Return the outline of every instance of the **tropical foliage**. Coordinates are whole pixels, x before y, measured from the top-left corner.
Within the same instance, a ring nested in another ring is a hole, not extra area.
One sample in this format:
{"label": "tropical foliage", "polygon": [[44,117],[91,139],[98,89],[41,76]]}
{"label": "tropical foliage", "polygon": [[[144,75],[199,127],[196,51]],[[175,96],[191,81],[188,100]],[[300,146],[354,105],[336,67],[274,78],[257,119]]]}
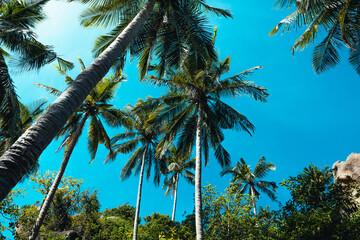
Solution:
{"label": "tropical foliage", "polygon": [[169,148],[168,154],[165,158],[166,164],[168,165],[166,171],[163,173],[167,176],[164,182],[163,188],[166,189],[165,195],[167,195],[171,192],[174,199],[173,211],[171,220],[173,221],[175,220],[176,208],[178,192],[178,187],[179,181],[181,176],[190,183],[194,184],[194,180],[195,176],[192,171],[195,167],[195,159],[189,160],[189,156],[183,153],[179,152],[177,148],[173,145]]}
{"label": "tropical foliage", "polygon": [[360,188],[354,183],[350,185],[333,184],[332,175],[328,168],[319,169],[315,166],[311,165],[305,169],[297,177],[291,177],[287,180],[284,180],[280,185],[286,187],[290,192],[291,198],[281,210],[279,218],[281,222],[280,229],[281,239],[290,239],[286,236],[292,236],[293,239],[356,239],[359,234],[360,229],[358,225],[360,220],[359,216],[358,205],[354,199],[353,190]]}
{"label": "tropical foliage", "polygon": [[332,0],[324,1],[308,0],[304,1],[282,0],[277,0],[275,6],[288,9],[295,9],[291,14],[278,23],[276,27],[270,32],[270,36],[280,32],[286,32],[306,28],[304,32],[297,38],[292,48],[292,53],[296,50],[301,50],[313,43],[319,37],[323,37],[322,30],[325,34],[323,40],[314,47],[312,58],[312,62],[315,72],[319,74],[334,67],[340,63],[340,51],[344,45],[349,49],[349,61],[359,75],[360,73],[360,55],[359,26],[360,6],[357,1],[342,1]]}
{"label": "tropical foliage", "polygon": [[37,40],[34,30],[36,25],[46,17],[43,7],[50,0],[24,0],[22,1],[1,1],[0,4],[0,65],[0,105],[1,131],[8,135],[9,144],[12,144],[22,133],[21,105],[17,96],[14,84],[9,72],[8,64],[11,59],[14,66],[20,71],[28,71],[33,69],[37,69],[57,59],[59,65],[66,69],[72,68],[73,64],[62,59],[53,51],[51,46],[44,45]]}
{"label": "tropical foliage", "polygon": [[[124,79],[120,72],[117,76],[113,77],[105,78],[93,89],[80,107],[78,111],[76,111],[65,126],[63,130],[59,132],[58,136],[66,135],[60,148],[65,147],[64,157],[58,173],[41,207],[40,213],[35,225],[30,239],[36,239],[41,226],[51,202],[56,195],[56,190],[66,169],[69,160],[72,154],[74,148],[81,134],[87,120],[90,119],[88,138],[88,147],[91,157],[91,162],[94,160],[98,146],[101,143],[111,151],[110,144],[110,139],[107,134],[103,124],[100,118],[101,116],[110,126],[119,126],[124,118],[122,112],[113,108],[113,105],[108,103],[114,96],[116,88]],[[75,81],[69,76],[59,66],[57,68],[61,74],[65,75],[65,82],[69,85]],[[46,88],[51,94],[60,95],[60,91],[54,88],[40,84],[36,85]],[[79,58],[82,70],[86,69],[85,68],[83,61]]]}
{"label": "tropical foliage", "polygon": [[[194,145],[196,145],[195,190],[195,205],[197,228],[197,239],[203,239],[201,208],[201,183],[202,153],[204,153],[205,161],[206,166],[209,159],[209,149],[212,148],[219,163],[222,167],[230,165],[230,155],[225,149],[222,144],[224,138],[223,129],[232,129],[245,131],[250,134],[256,129],[253,124],[242,114],[221,100],[225,97],[237,98],[243,95],[247,95],[264,103],[268,96],[267,90],[246,80],[246,76],[251,74],[255,70],[261,68],[261,66],[250,69],[228,78],[221,79],[222,75],[230,71],[230,58],[228,57],[223,61],[214,61],[209,55],[204,65],[198,61],[198,57],[196,53],[190,52],[181,69],[168,72],[167,78],[159,78],[155,76],[150,76],[149,81],[154,84],[169,87],[169,92],[160,98],[160,101],[168,106],[161,115],[160,119],[166,121],[164,129],[165,135],[158,145],[158,156],[164,155],[170,144],[176,140],[180,151],[191,155]],[[212,42],[214,44],[216,36],[216,30]]]}
{"label": "tropical foliage", "polygon": [[[113,149],[108,156],[106,160],[114,160],[119,152],[124,154],[133,152],[121,172],[121,179],[123,180],[131,176],[133,170],[135,174],[140,174],[136,210],[134,224],[134,234],[133,232],[134,239],[137,239],[137,231],[139,223],[139,218],[141,198],[143,179],[144,172],[146,171],[146,176],[148,180],[150,177],[152,168],[154,168],[154,183],[159,184],[161,171],[165,168],[165,161],[155,157],[156,146],[158,145],[158,141],[160,134],[160,128],[158,123],[153,121],[158,116],[161,106],[157,108],[147,108],[149,104],[140,99],[135,106],[127,105],[125,113],[128,118],[128,132],[118,134],[111,138],[111,149]],[[148,101],[153,101],[152,99],[148,99]]]}
{"label": "tropical foliage", "polygon": [[[354,201],[352,192],[357,186],[346,186],[334,184],[331,179],[331,174],[327,168],[321,169],[311,165],[298,175],[283,181],[280,185],[286,188],[291,193],[291,199],[277,211],[272,211],[267,208],[260,207],[257,215],[253,215],[251,194],[240,194],[231,185],[221,193],[214,186],[208,185],[203,188],[203,207],[204,237],[211,240],[224,239],[268,239],[307,239],[356,239],[360,231],[360,217],[358,208]],[[46,217],[41,235],[47,239],[63,239],[67,233],[80,238],[101,240],[110,239],[132,239],[132,234],[135,208],[126,203],[116,208],[106,209],[102,212],[99,211],[100,203],[97,197],[97,191],[91,192],[81,190],[84,181],[70,177],[62,178],[62,183],[57,192],[57,196],[51,205],[49,215]],[[161,239],[184,239],[195,240],[195,214],[186,215],[182,222],[172,221],[169,215],[154,213],[143,218],[144,222],[139,226],[138,238],[150,240]],[[12,229],[15,239],[25,239],[29,236],[31,228],[39,211],[38,202],[30,205],[19,207],[15,204],[17,197],[23,196],[26,192],[26,188],[16,192],[0,205],[0,211],[12,220],[6,229]],[[50,187],[56,173],[47,172],[46,174],[35,174],[30,178],[34,189],[44,197]],[[6,226],[3,220],[1,226]],[[3,235],[1,239],[7,239]]]}
{"label": "tropical foliage", "polygon": [[[69,0],[87,5],[80,17],[80,24],[85,27],[103,27],[111,32],[97,38],[92,52],[96,58],[87,68],[80,58],[81,73],[74,79],[67,74],[74,65],[61,58],[48,46],[39,42],[34,30],[36,25],[46,17],[44,7],[50,0],[1,0],[0,8],[0,155],[0,215],[0,239],[43,239],[169,239],[208,239],[212,240],[223,239],[285,239],[357,239],[360,234],[359,185],[354,182],[335,184],[328,168],[320,169],[311,164],[298,175],[280,183],[290,194],[290,199],[276,210],[256,205],[261,192],[275,202],[277,183],[263,180],[276,167],[261,157],[254,170],[242,159],[232,167],[230,154],[225,148],[225,130],[246,131],[251,136],[256,128],[246,117],[231,106],[235,102],[225,102],[223,98],[237,99],[244,95],[261,102],[266,102],[269,95],[266,89],[246,79],[262,66],[258,66],[229,77],[230,57],[220,60],[215,50],[216,28],[213,37],[206,13],[210,13],[227,18],[233,16],[229,11],[211,6],[204,0]],[[305,32],[295,41],[292,51],[301,50],[313,43],[324,29],[325,39],[313,49],[313,68],[319,74],[337,65],[340,61],[339,51],[344,44],[349,50],[349,61],[360,75],[360,4],[354,0],[277,0],[276,6],[295,10],[271,31],[270,35],[306,27]],[[88,126],[89,163],[94,162],[100,143],[110,151],[104,162],[114,161],[121,153],[129,156],[119,175],[123,181],[133,175],[139,175],[139,180],[136,207],[126,204],[102,211],[96,191],[82,190],[83,181],[71,177],[63,178],[64,171],[82,132]],[[10,73],[11,65],[19,72],[38,69],[54,60],[58,61],[57,71],[65,78],[66,89],[62,91],[44,84],[36,84],[59,98],[43,112],[45,101],[39,101],[29,108],[19,101]],[[150,84],[167,87],[167,92],[158,98],[141,99],[133,106],[129,104],[121,111],[109,102],[115,97],[117,87],[126,79],[122,73],[127,57],[137,58],[140,80],[146,79]],[[144,173],[148,180],[153,175],[155,186],[165,177],[163,188],[174,197],[172,216],[158,213],[140,217]],[[37,174],[38,157],[53,139],[62,140],[58,150],[64,149],[63,161],[58,173]],[[202,166],[209,164],[211,150],[222,169],[221,175],[232,175],[231,183],[222,193],[210,185],[202,187]],[[181,223],[175,220],[180,175],[196,186],[192,214],[183,214]],[[27,189],[9,191],[26,176],[42,199],[20,207],[15,199],[25,196]],[[119,134],[110,138],[106,125],[119,128]],[[112,74],[107,73],[112,68]]]}
{"label": "tropical foliage", "polygon": [[20,102],[18,102],[19,119],[18,119],[16,131],[10,132],[7,129],[6,125],[6,121],[1,121],[1,123],[0,130],[1,128],[0,137],[0,154],[2,154],[10,147],[13,142],[12,140],[18,138],[41,114],[44,110],[45,104],[48,102],[45,100],[39,100],[34,102],[29,105],[24,105]]}
{"label": "tropical foliage", "polygon": [[259,198],[260,194],[258,190],[265,193],[272,200],[276,200],[276,190],[277,186],[275,182],[271,182],[262,180],[258,180],[267,176],[271,171],[276,169],[274,164],[266,162],[265,157],[259,158],[259,160],[253,172],[249,165],[247,165],[243,158],[240,159],[241,163],[237,162],[235,167],[230,166],[225,168],[220,172],[222,176],[228,174],[232,175],[231,185],[232,189],[240,194],[248,193],[252,199],[253,209],[254,215],[257,215],[255,198]]}
{"label": "tropical foliage", "polygon": [[[211,42],[212,32],[204,13],[208,12],[225,17],[232,17],[231,13],[227,10],[213,7],[207,4],[206,1],[193,0],[189,1],[169,0],[163,1],[156,1],[153,9],[136,36],[127,49],[131,56],[136,56],[139,60],[139,67],[140,77],[144,78],[148,70],[156,70],[160,76],[164,75],[165,71],[172,67],[177,68],[189,51],[196,51],[201,57],[198,61],[206,62],[204,56],[211,55],[214,59],[216,56]],[[110,27],[114,28],[106,35],[99,36],[95,43],[93,51],[96,57],[107,48],[133,19],[137,13],[142,8],[145,1],[132,0],[130,1],[122,1],[72,0],[90,4],[90,7],[83,12],[80,17],[80,23],[85,27]],[[123,54],[114,65],[118,69],[122,69],[126,60],[126,54]],[[153,62],[158,63],[155,68],[149,64]]]}

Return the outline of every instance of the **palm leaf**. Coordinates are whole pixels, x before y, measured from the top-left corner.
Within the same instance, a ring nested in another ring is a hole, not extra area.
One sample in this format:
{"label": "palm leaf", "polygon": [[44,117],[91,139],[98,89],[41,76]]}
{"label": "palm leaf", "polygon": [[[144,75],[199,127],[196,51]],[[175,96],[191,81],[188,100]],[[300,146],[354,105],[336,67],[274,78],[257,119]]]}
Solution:
{"label": "palm leaf", "polygon": [[336,66],[340,61],[340,57],[338,51],[341,47],[340,42],[339,26],[338,24],[333,27],[333,28],[328,34],[322,42],[317,45],[314,49],[312,57],[313,66],[315,70],[315,72],[319,74],[326,70],[330,69]]}
{"label": "palm leaf", "polygon": [[47,86],[47,85],[36,83],[32,83],[35,85],[39,87],[45,88],[49,93],[57,97],[61,95],[62,93],[63,92],[55,88]]}

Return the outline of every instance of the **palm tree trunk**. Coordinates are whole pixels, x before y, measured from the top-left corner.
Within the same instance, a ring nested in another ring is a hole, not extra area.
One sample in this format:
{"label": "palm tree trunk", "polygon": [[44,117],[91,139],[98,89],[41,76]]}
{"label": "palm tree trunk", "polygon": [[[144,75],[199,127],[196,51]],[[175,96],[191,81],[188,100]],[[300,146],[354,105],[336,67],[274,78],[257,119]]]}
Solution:
{"label": "palm tree trunk", "polygon": [[198,240],[202,240],[203,238],[203,234],[202,213],[202,207],[201,186],[201,167],[202,169],[201,163],[202,165],[201,156],[201,144],[202,128],[203,120],[202,111],[202,107],[200,103],[199,104],[199,110],[198,108],[199,113],[196,132],[196,157],[195,178],[195,215],[196,235],[196,239]]}
{"label": "palm tree trunk", "polygon": [[250,186],[251,192],[251,198],[253,206],[254,217],[255,216],[257,216],[256,206],[255,199],[255,190],[253,186]]}
{"label": "palm tree trunk", "polygon": [[139,222],[139,218],[140,206],[142,190],[143,178],[144,169],[145,163],[145,159],[149,144],[150,143],[147,143],[143,156],[141,164],[141,168],[140,173],[138,191],[137,200],[135,216],[134,222],[133,239],[134,240],[138,239],[137,238],[137,235]]}
{"label": "palm tree trunk", "polygon": [[61,181],[62,177],[64,173],[69,160],[71,156],[75,146],[80,136],[83,129],[85,123],[88,117],[88,114],[85,114],[75,132],[73,138],[70,143],[64,155],[64,157],[61,165],[57,175],[49,191],[43,204],[42,205],[39,215],[33,228],[29,240],[35,240],[38,235],[41,226],[48,210],[53,199],[57,189]]}
{"label": "palm tree trunk", "polygon": [[85,99],[93,88],[106,74],[117,59],[124,54],[127,47],[135,37],[141,27],[148,17],[155,4],[156,0],[148,0],[144,7],[121,33],[116,39],[92,64],[86,68],[64,92],[55,101],[46,111],[3,155],[0,159],[0,201],[5,198],[10,191],[29,170],[37,160],[40,155],[63,126],[71,115]]}
{"label": "palm tree trunk", "polygon": [[174,192],[174,201],[173,210],[172,217],[172,221],[175,221],[176,203],[177,205],[177,193],[178,185],[179,177],[179,173],[177,173],[176,178],[176,180]]}

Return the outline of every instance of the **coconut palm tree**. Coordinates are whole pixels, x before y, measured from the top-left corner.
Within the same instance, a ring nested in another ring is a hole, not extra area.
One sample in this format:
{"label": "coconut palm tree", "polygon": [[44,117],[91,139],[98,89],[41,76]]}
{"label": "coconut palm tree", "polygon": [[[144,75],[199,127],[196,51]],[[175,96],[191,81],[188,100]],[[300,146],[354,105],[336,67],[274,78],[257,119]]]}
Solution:
{"label": "coconut palm tree", "polygon": [[[79,107],[94,87],[105,75],[118,59],[123,57],[130,44],[138,34],[145,21],[147,20],[152,10],[157,8],[165,1],[161,0],[149,0],[144,3],[144,1],[126,0],[112,1],[81,0],[82,2],[91,4],[97,6],[96,2],[112,5],[116,1],[120,13],[127,13],[132,11],[121,11],[129,9],[126,7],[130,6],[139,11],[127,26],[119,33],[114,41],[75,79],[74,83],[69,86],[45,112],[13,145],[0,159],[0,201],[4,198],[36,161],[39,156],[65,124],[74,111]],[[189,12],[178,19],[183,20],[191,20],[189,24],[193,27],[192,32],[196,34],[206,43],[208,42],[201,29],[196,28],[197,24],[201,20],[192,18]],[[194,0],[185,2],[189,3],[194,2],[192,10],[199,12],[203,10],[216,9],[206,5],[204,0]],[[183,2],[179,0],[166,0],[170,4]],[[176,59],[173,55],[161,60],[167,62],[171,59]],[[103,19],[107,19],[105,15]],[[120,8],[122,6],[127,8]]]}
{"label": "coconut palm tree", "polygon": [[358,74],[360,74],[360,40],[359,42],[360,31],[359,27],[360,21],[360,5],[358,1],[347,1],[329,0],[325,1],[311,0],[294,1],[292,0],[277,0],[275,6],[282,8],[295,8],[295,11],[281,21],[270,33],[271,36],[279,32],[287,32],[293,29],[307,28],[305,30],[295,42],[292,48],[292,53],[296,50],[301,50],[313,43],[319,34],[321,30],[325,30],[325,38],[314,48],[312,58],[312,63],[316,73],[319,74],[336,66],[340,61],[339,51],[343,45],[349,48],[349,62],[355,69]]}
{"label": "coconut palm tree", "polygon": [[[139,222],[139,216],[144,172],[146,171],[146,176],[149,180],[151,173],[151,169],[154,168],[154,183],[159,185],[160,177],[160,172],[165,169],[165,162],[155,157],[155,151],[158,144],[158,139],[160,135],[160,129],[158,123],[153,121],[159,113],[161,107],[155,108],[146,107],[148,103],[140,99],[135,106],[128,105],[126,108],[126,114],[130,119],[127,132],[118,134],[111,138],[111,146],[112,152],[107,157],[106,162],[115,160],[117,154],[120,153],[126,154],[132,152],[132,154],[121,171],[121,180],[124,180],[131,176],[133,169],[135,174],[140,174],[137,199],[136,210],[134,219],[133,240],[137,239],[137,235]],[[148,99],[147,101],[152,101],[152,99]]]}
{"label": "coconut palm tree", "polygon": [[[161,156],[165,154],[166,150],[171,143],[175,141],[177,132],[179,133],[177,146],[179,146],[179,151],[191,154],[194,144],[196,148],[195,191],[195,207],[197,239],[203,239],[202,213],[201,194],[201,184],[202,152],[204,152],[205,160],[205,164],[208,164],[209,154],[209,145],[214,149],[216,158],[221,166],[226,166],[230,164],[230,155],[221,144],[224,139],[222,129],[228,129],[243,130],[250,134],[254,131],[254,127],[246,117],[221,100],[223,96],[236,98],[244,94],[260,101],[265,102],[268,94],[264,88],[257,86],[253,83],[245,80],[245,77],[260,67],[256,67],[245,71],[229,78],[221,79],[221,76],[229,71],[230,61],[229,57],[222,61],[214,61],[209,57],[205,66],[197,65],[197,57],[196,53],[190,53],[184,62],[183,66],[180,70],[169,72],[167,79],[150,76],[149,79],[153,84],[170,87],[170,92],[161,98],[163,102],[169,105],[160,119],[168,119],[169,123],[165,129],[166,133],[164,137],[160,142],[158,148],[158,154]],[[215,35],[213,41],[215,41]]]}
{"label": "coconut palm tree", "polygon": [[[104,119],[106,123],[112,126],[119,126],[126,122],[122,116],[121,111],[114,108],[114,105],[109,104],[109,101],[114,97],[116,89],[125,78],[120,72],[118,75],[103,78],[91,92],[79,108],[71,117],[63,130],[59,132],[58,137],[66,135],[60,148],[65,147],[65,151],[62,163],[55,179],[43,203],[39,214],[29,239],[35,240],[47,212],[54,197],[74,148],[81,134],[87,120],[90,120],[88,135],[88,147],[91,157],[91,163],[94,159],[99,145],[101,143],[111,151],[110,146],[110,138],[105,130],[104,125],[101,119]],[[57,67],[60,73],[65,76],[65,82],[69,85],[73,84],[74,80],[69,76],[59,67]],[[55,95],[60,95],[61,91],[45,85],[39,84],[35,84],[45,88]],[[83,71],[85,68],[84,64],[80,58],[79,61]]]}
{"label": "coconut palm tree", "polygon": [[228,166],[221,171],[221,177],[227,174],[231,174],[233,178],[232,177],[231,186],[240,194],[244,194],[247,190],[251,196],[253,207],[253,212],[256,217],[257,213],[255,198],[259,198],[260,194],[258,190],[265,193],[273,202],[276,198],[275,193],[277,193],[276,189],[277,187],[276,183],[267,181],[259,180],[267,176],[269,172],[276,169],[274,164],[266,162],[265,157],[261,157],[253,172],[249,165],[245,163],[244,159],[240,159],[241,163],[237,162],[235,167]]}
{"label": "coconut palm tree", "polygon": [[172,174],[169,176],[167,176],[164,182],[163,189],[166,189],[166,196],[171,192],[174,199],[173,209],[172,216],[172,221],[175,221],[176,206],[177,202],[178,188],[179,179],[182,174],[189,183],[194,184],[195,175],[192,171],[195,167],[195,158],[190,160],[189,159],[189,155],[179,152],[177,148],[173,144],[169,149],[169,154],[164,158],[168,166],[164,174]]}
{"label": "coconut palm tree", "polygon": [[25,70],[39,69],[42,66],[57,59],[59,64],[63,67],[72,68],[72,64],[58,57],[56,53],[52,51],[50,46],[47,46],[37,41],[34,31],[35,25],[45,18],[45,14],[43,10],[44,5],[50,0],[42,0],[6,1],[2,0],[0,3],[0,118],[2,122],[1,129],[6,131],[12,144],[20,136],[13,133],[22,132],[21,119],[21,108],[12,79],[9,73],[7,60],[11,59],[15,63],[20,71]]}

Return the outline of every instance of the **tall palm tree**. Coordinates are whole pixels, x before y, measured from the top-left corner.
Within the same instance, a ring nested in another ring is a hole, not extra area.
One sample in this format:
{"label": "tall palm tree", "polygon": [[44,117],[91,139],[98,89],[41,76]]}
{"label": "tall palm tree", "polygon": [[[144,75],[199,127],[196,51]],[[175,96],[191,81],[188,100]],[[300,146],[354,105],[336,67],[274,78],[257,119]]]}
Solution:
{"label": "tall palm tree", "polygon": [[257,215],[257,211],[256,207],[255,198],[259,198],[260,194],[258,190],[265,193],[272,200],[276,199],[275,193],[277,193],[276,189],[277,187],[276,183],[267,181],[259,180],[267,176],[269,172],[276,169],[274,164],[266,162],[265,157],[261,157],[253,172],[249,165],[247,165],[243,158],[240,159],[241,163],[238,161],[235,167],[228,166],[221,171],[221,177],[227,174],[231,174],[233,177],[231,182],[232,186],[236,190],[241,194],[244,194],[247,190],[251,196],[253,207],[253,211],[255,216]]}
{"label": "tall palm tree", "polygon": [[[158,140],[160,133],[159,125],[153,121],[157,116],[161,108],[150,108],[146,107],[147,103],[142,100],[140,98],[135,106],[128,105],[126,108],[126,114],[130,120],[127,132],[118,134],[111,138],[111,149],[113,150],[107,157],[106,162],[115,160],[117,154],[121,153],[125,154],[133,152],[123,168],[120,175],[122,180],[124,180],[131,176],[133,169],[135,174],[140,174],[137,199],[136,210],[134,220],[133,239],[136,240],[138,231],[140,207],[142,191],[143,176],[146,169],[146,176],[149,180],[151,173],[151,169],[154,168],[154,180],[155,184],[159,184],[160,178],[160,173],[165,167],[164,162],[155,157],[155,151],[158,144]],[[146,101],[152,101],[150,98]]]}
{"label": "tall palm tree", "polygon": [[281,21],[270,33],[271,36],[281,31],[286,32],[295,29],[306,28],[305,30],[295,42],[292,48],[292,52],[303,49],[313,43],[321,30],[325,30],[325,38],[314,48],[312,58],[312,63],[316,73],[319,74],[336,66],[340,61],[339,51],[343,45],[349,48],[349,62],[355,69],[358,74],[360,74],[360,31],[359,27],[360,23],[360,5],[358,1],[330,0],[325,1],[311,0],[296,1],[290,0],[277,0],[275,6],[282,8],[295,8],[295,11]]}
{"label": "tall palm tree", "polygon": [[[175,139],[178,132],[178,142],[179,150],[186,153],[191,154],[194,143],[196,147],[195,192],[196,235],[198,240],[203,238],[202,214],[201,193],[201,184],[202,152],[204,152],[206,165],[208,163],[209,155],[209,144],[214,149],[216,158],[221,166],[227,166],[230,162],[230,155],[221,144],[224,139],[222,129],[228,129],[243,130],[251,134],[255,128],[246,117],[221,100],[223,96],[236,98],[244,94],[260,101],[265,102],[268,95],[265,89],[250,82],[245,80],[246,75],[261,67],[258,67],[247,70],[232,77],[224,79],[220,79],[223,74],[229,72],[230,59],[229,57],[222,61],[214,61],[209,57],[205,66],[197,65],[197,55],[190,53],[179,71],[168,72],[168,78],[166,79],[150,76],[149,79],[152,83],[169,87],[171,91],[160,99],[170,106],[161,117],[165,119],[171,119],[166,129],[166,133],[164,137],[160,142],[158,148],[158,154],[163,155],[168,147]],[[213,41],[215,41],[215,35]]]}
{"label": "tall palm tree", "polygon": [[[0,201],[4,198],[36,161],[42,152],[61,129],[75,110],[79,107],[86,97],[95,86],[105,75],[118,59],[123,57],[129,45],[134,39],[139,32],[143,24],[149,16],[152,10],[164,1],[162,0],[149,0],[144,3],[144,1],[132,0],[120,0],[115,2],[120,6],[119,11],[122,9],[121,6],[131,6],[139,11],[127,26],[118,34],[116,38],[94,61],[94,62],[75,79],[74,83],[69,86],[45,112],[13,145],[0,159]],[[205,4],[205,0],[192,0],[195,4],[193,9],[198,10],[212,8]],[[189,26],[194,26],[193,33],[198,34],[199,38],[203,35],[196,26],[197,21],[191,21]],[[85,3],[90,3],[96,6],[96,0],[80,0]],[[180,20],[191,19],[190,13],[186,13]],[[107,0],[102,2],[106,6],[108,4],[112,5],[114,1]],[[165,0],[171,3],[180,2],[180,0]],[[169,57],[162,60],[167,62],[174,57]],[[204,37],[204,43],[208,42]]]}
{"label": "tall palm tree", "polygon": [[19,70],[28,70],[37,69],[44,65],[57,59],[59,64],[63,67],[72,68],[72,64],[58,57],[56,53],[52,51],[50,46],[44,45],[37,40],[34,31],[35,25],[46,18],[43,9],[44,5],[50,0],[29,0],[19,1],[15,0],[9,1],[2,0],[0,3],[0,107],[1,131],[7,131],[12,145],[20,135],[14,134],[22,131],[21,121],[21,108],[7,64],[9,58],[15,62]]}
{"label": "tall palm tree", "polygon": [[171,175],[166,177],[163,187],[166,191],[165,195],[168,195],[171,191],[174,198],[173,210],[172,215],[172,221],[175,221],[175,217],[177,201],[178,187],[179,179],[182,174],[186,180],[194,185],[195,174],[191,172],[195,167],[195,159],[189,160],[189,155],[179,152],[177,148],[173,144],[169,150],[169,154],[165,158],[166,163],[168,164],[167,168],[165,172],[166,175],[171,174]]}
{"label": "tall palm tree", "polygon": [[[90,93],[78,110],[73,114],[65,126],[63,130],[59,132],[58,137],[65,135],[63,142],[60,147],[65,146],[65,151],[62,163],[55,179],[43,203],[39,214],[29,239],[35,240],[38,234],[46,214],[54,197],[74,148],[81,134],[87,120],[90,120],[88,135],[88,147],[91,157],[91,162],[94,160],[99,144],[102,143],[111,151],[110,146],[110,138],[105,129],[101,118],[105,120],[105,122],[112,126],[118,126],[124,123],[121,111],[114,108],[114,106],[108,103],[114,96],[117,88],[121,82],[125,79],[123,75],[119,74],[112,77],[102,79]],[[74,80],[69,76],[58,66],[57,68],[61,74],[65,75],[65,82],[69,85],[73,84]],[[39,86],[45,88],[55,95],[60,95],[61,91],[45,85],[37,84]],[[85,67],[81,59],[80,58],[79,61],[83,71]]]}

